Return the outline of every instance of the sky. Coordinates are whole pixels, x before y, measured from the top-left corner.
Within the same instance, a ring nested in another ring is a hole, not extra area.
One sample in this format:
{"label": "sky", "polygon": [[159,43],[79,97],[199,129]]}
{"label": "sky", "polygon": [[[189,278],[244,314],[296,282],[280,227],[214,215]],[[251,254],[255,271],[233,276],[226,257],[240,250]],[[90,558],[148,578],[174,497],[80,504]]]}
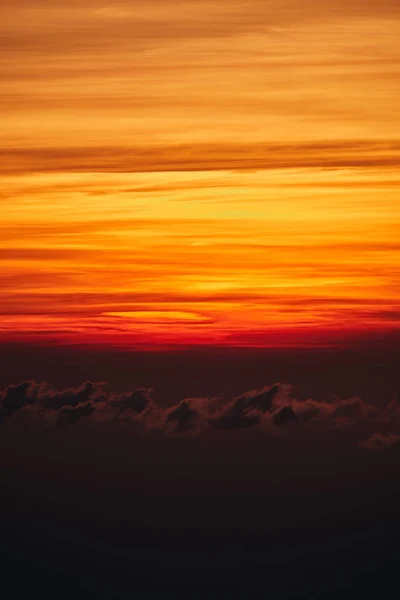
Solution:
{"label": "sky", "polygon": [[83,0],[1,0],[0,9],[0,510],[3,517],[0,545],[1,586],[14,597],[122,599],[181,590],[186,598],[199,590],[210,598],[231,597],[307,598],[390,597],[399,575],[400,357],[400,0]]}
{"label": "sky", "polygon": [[355,337],[393,335],[399,330],[400,132],[400,92],[399,57],[400,13],[398,0],[313,3],[308,0],[190,1],[150,0],[144,4],[134,2],[22,1],[1,3],[1,156],[0,169],[2,216],[0,225],[1,341],[167,348],[196,345],[275,347],[347,344]]}

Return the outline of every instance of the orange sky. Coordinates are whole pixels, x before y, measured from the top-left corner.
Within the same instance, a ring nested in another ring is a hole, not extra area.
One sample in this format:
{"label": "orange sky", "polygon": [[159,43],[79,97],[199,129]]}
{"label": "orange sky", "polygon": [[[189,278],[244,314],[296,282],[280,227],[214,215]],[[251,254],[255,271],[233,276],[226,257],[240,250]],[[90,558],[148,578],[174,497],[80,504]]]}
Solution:
{"label": "orange sky", "polygon": [[0,227],[0,339],[154,347],[193,344],[276,346],[337,343],[357,334],[395,332],[400,326],[400,61],[400,4],[398,0],[331,0],[321,3],[309,0],[206,0],[178,2],[162,0],[106,2],[88,1],[21,0],[1,2],[0,75],[0,140],[1,218]]}

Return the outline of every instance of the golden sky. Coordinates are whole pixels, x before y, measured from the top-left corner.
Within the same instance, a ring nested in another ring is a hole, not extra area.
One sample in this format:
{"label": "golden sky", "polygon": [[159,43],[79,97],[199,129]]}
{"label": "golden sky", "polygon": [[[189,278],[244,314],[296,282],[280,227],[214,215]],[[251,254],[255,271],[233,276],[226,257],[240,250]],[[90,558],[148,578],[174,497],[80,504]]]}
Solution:
{"label": "golden sky", "polygon": [[0,339],[154,347],[194,344],[273,346],[335,343],[361,333],[396,331],[400,326],[400,4],[399,0],[277,0],[119,1],[14,0],[1,2],[0,71],[0,203]]}

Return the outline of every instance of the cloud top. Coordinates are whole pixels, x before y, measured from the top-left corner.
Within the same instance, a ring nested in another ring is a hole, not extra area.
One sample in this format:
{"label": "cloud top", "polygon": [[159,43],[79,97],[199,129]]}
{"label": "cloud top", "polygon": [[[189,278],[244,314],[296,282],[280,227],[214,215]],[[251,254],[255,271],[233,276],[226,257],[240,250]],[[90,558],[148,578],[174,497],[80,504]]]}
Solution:
{"label": "cloud top", "polygon": [[365,402],[358,397],[345,399],[335,398],[300,400],[294,397],[291,386],[278,383],[256,390],[252,390],[233,398],[185,398],[168,407],[160,406],[153,397],[154,389],[142,388],[119,394],[108,391],[104,382],[84,382],[80,386],[59,391],[47,383],[32,381],[26,381],[10,385],[0,392],[0,424],[6,421],[31,422],[43,422],[51,426],[75,425],[83,419],[95,421],[122,421],[140,424],[144,434],[157,431],[169,436],[187,436],[200,435],[206,430],[225,432],[256,428],[268,435],[282,435],[295,431],[333,431],[361,424],[367,425],[371,435],[364,441],[358,441],[358,446],[365,449],[380,450],[394,447],[400,441],[400,408],[395,397],[387,406],[379,407]]}

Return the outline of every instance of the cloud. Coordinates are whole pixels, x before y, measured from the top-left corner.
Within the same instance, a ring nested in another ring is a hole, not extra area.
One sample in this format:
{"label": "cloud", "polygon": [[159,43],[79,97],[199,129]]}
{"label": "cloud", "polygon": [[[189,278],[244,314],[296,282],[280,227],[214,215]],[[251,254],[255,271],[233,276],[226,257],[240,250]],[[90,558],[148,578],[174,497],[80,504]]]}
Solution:
{"label": "cloud", "polygon": [[69,172],[84,173],[96,172],[109,173],[125,173],[207,171],[240,171],[270,169],[303,168],[396,167],[400,166],[400,142],[396,140],[344,140],[328,142],[256,143],[199,143],[195,146],[186,144],[157,146],[119,147],[61,147],[9,148],[0,151],[1,166],[0,174]]}
{"label": "cloud", "polygon": [[249,392],[242,395],[232,401],[222,408],[216,416],[212,415],[210,419],[210,423],[212,427],[220,429],[239,429],[251,427],[259,423],[260,419],[263,414],[271,409],[274,397],[279,393],[280,389],[279,384],[273,386],[264,388],[262,390]]}
{"label": "cloud", "polygon": [[16,385],[10,385],[0,393],[0,423],[18,414],[22,420],[42,418],[51,422],[62,424],[76,424],[81,418],[90,416],[93,412],[103,419],[113,420],[117,418],[124,420],[135,420],[148,415],[155,407],[152,397],[153,390],[145,388],[136,389],[124,394],[116,394],[106,391],[104,383],[87,381],[75,388],[69,388],[59,391],[47,383],[38,383],[34,381],[26,381]]}
{"label": "cloud", "polygon": [[375,432],[366,441],[357,443],[359,447],[372,450],[381,450],[386,448],[390,448],[395,445],[399,443],[400,439],[400,435],[395,434],[391,433],[387,434],[379,432]]}
{"label": "cloud", "polygon": [[300,400],[293,396],[291,386],[279,383],[247,392],[232,398],[185,398],[169,407],[163,407],[153,399],[153,388],[138,388],[126,393],[118,394],[107,391],[105,383],[87,381],[76,387],[58,391],[47,383],[25,381],[19,384],[7,386],[0,394],[0,421],[36,422],[41,420],[49,425],[75,425],[83,419],[91,418],[95,421],[115,421],[136,422],[143,432],[159,431],[169,436],[195,436],[207,431],[233,431],[256,428],[268,435],[289,435],[293,432],[335,431],[347,428],[351,431],[361,425],[385,427],[386,433],[375,433],[365,441],[357,443],[360,448],[379,449],[395,445],[400,438],[400,408],[396,396],[388,405],[381,407],[367,403],[357,397],[345,399],[330,397],[323,400],[308,399]]}
{"label": "cloud", "polygon": [[36,399],[35,394],[30,394],[32,386],[32,382],[26,381],[16,385],[11,385],[6,388],[0,396],[1,403],[0,406],[0,423],[13,415],[29,404],[33,404]]}
{"label": "cloud", "polygon": [[350,400],[339,401],[333,411],[332,416],[335,418],[339,417],[343,417],[351,419],[356,419],[364,412],[365,406],[363,402],[359,398],[349,399]]}
{"label": "cloud", "polygon": [[298,417],[291,406],[287,406],[278,410],[273,416],[273,421],[275,425],[280,426],[284,425],[291,422],[296,421]]}
{"label": "cloud", "polygon": [[134,390],[127,394],[110,396],[110,403],[112,407],[123,412],[129,411],[136,415],[139,415],[149,411],[153,405],[152,395],[153,389],[142,388]]}
{"label": "cloud", "polygon": [[[141,6],[134,6],[127,0],[104,6],[96,0],[84,3],[74,2],[65,3],[43,0],[33,3],[26,0],[16,2],[2,1],[1,11],[5,21],[2,48],[13,51],[29,50],[39,56],[51,49],[59,55],[71,56],[84,52],[104,57],[104,48],[122,53],[126,48],[135,51],[157,47],[167,49],[171,44],[187,40],[215,40],[258,33],[275,35],[276,28],[283,29],[298,27],[308,23],[312,25],[352,18],[358,19],[395,18],[400,17],[398,0],[364,1],[360,0],[349,2],[345,0],[326,1],[317,4],[312,0],[253,0],[245,2],[234,2],[223,0],[186,1],[183,6],[181,2],[152,0]],[[74,44],[65,43],[72,31],[74,35]]]}
{"label": "cloud", "polygon": [[54,391],[45,387],[38,395],[38,399],[45,409],[58,410],[67,407],[76,407],[81,404],[90,401],[97,402],[103,399],[103,394],[102,385],[99,383],[96,384],[89,381],[76,388],[71,388],[60,392]]}
{"label": "cloud", "polygon": [[163,424],[167,432],[186,433],[194,433],[199,431],[199,427],[204,426],[205,422],[200,412],[196,407],[194,401],[189,399],[184,399],[177,405],[166,411],[164,415]]}
{"label": "cloud", "polygon": [[91,401],[86,403],[80,404],[74,407],[68,406],[64,407],[57,412],[57,425],[73,425],[77,423],[81,418],[86,417],[93,413],[96,409],[94,404]]}

